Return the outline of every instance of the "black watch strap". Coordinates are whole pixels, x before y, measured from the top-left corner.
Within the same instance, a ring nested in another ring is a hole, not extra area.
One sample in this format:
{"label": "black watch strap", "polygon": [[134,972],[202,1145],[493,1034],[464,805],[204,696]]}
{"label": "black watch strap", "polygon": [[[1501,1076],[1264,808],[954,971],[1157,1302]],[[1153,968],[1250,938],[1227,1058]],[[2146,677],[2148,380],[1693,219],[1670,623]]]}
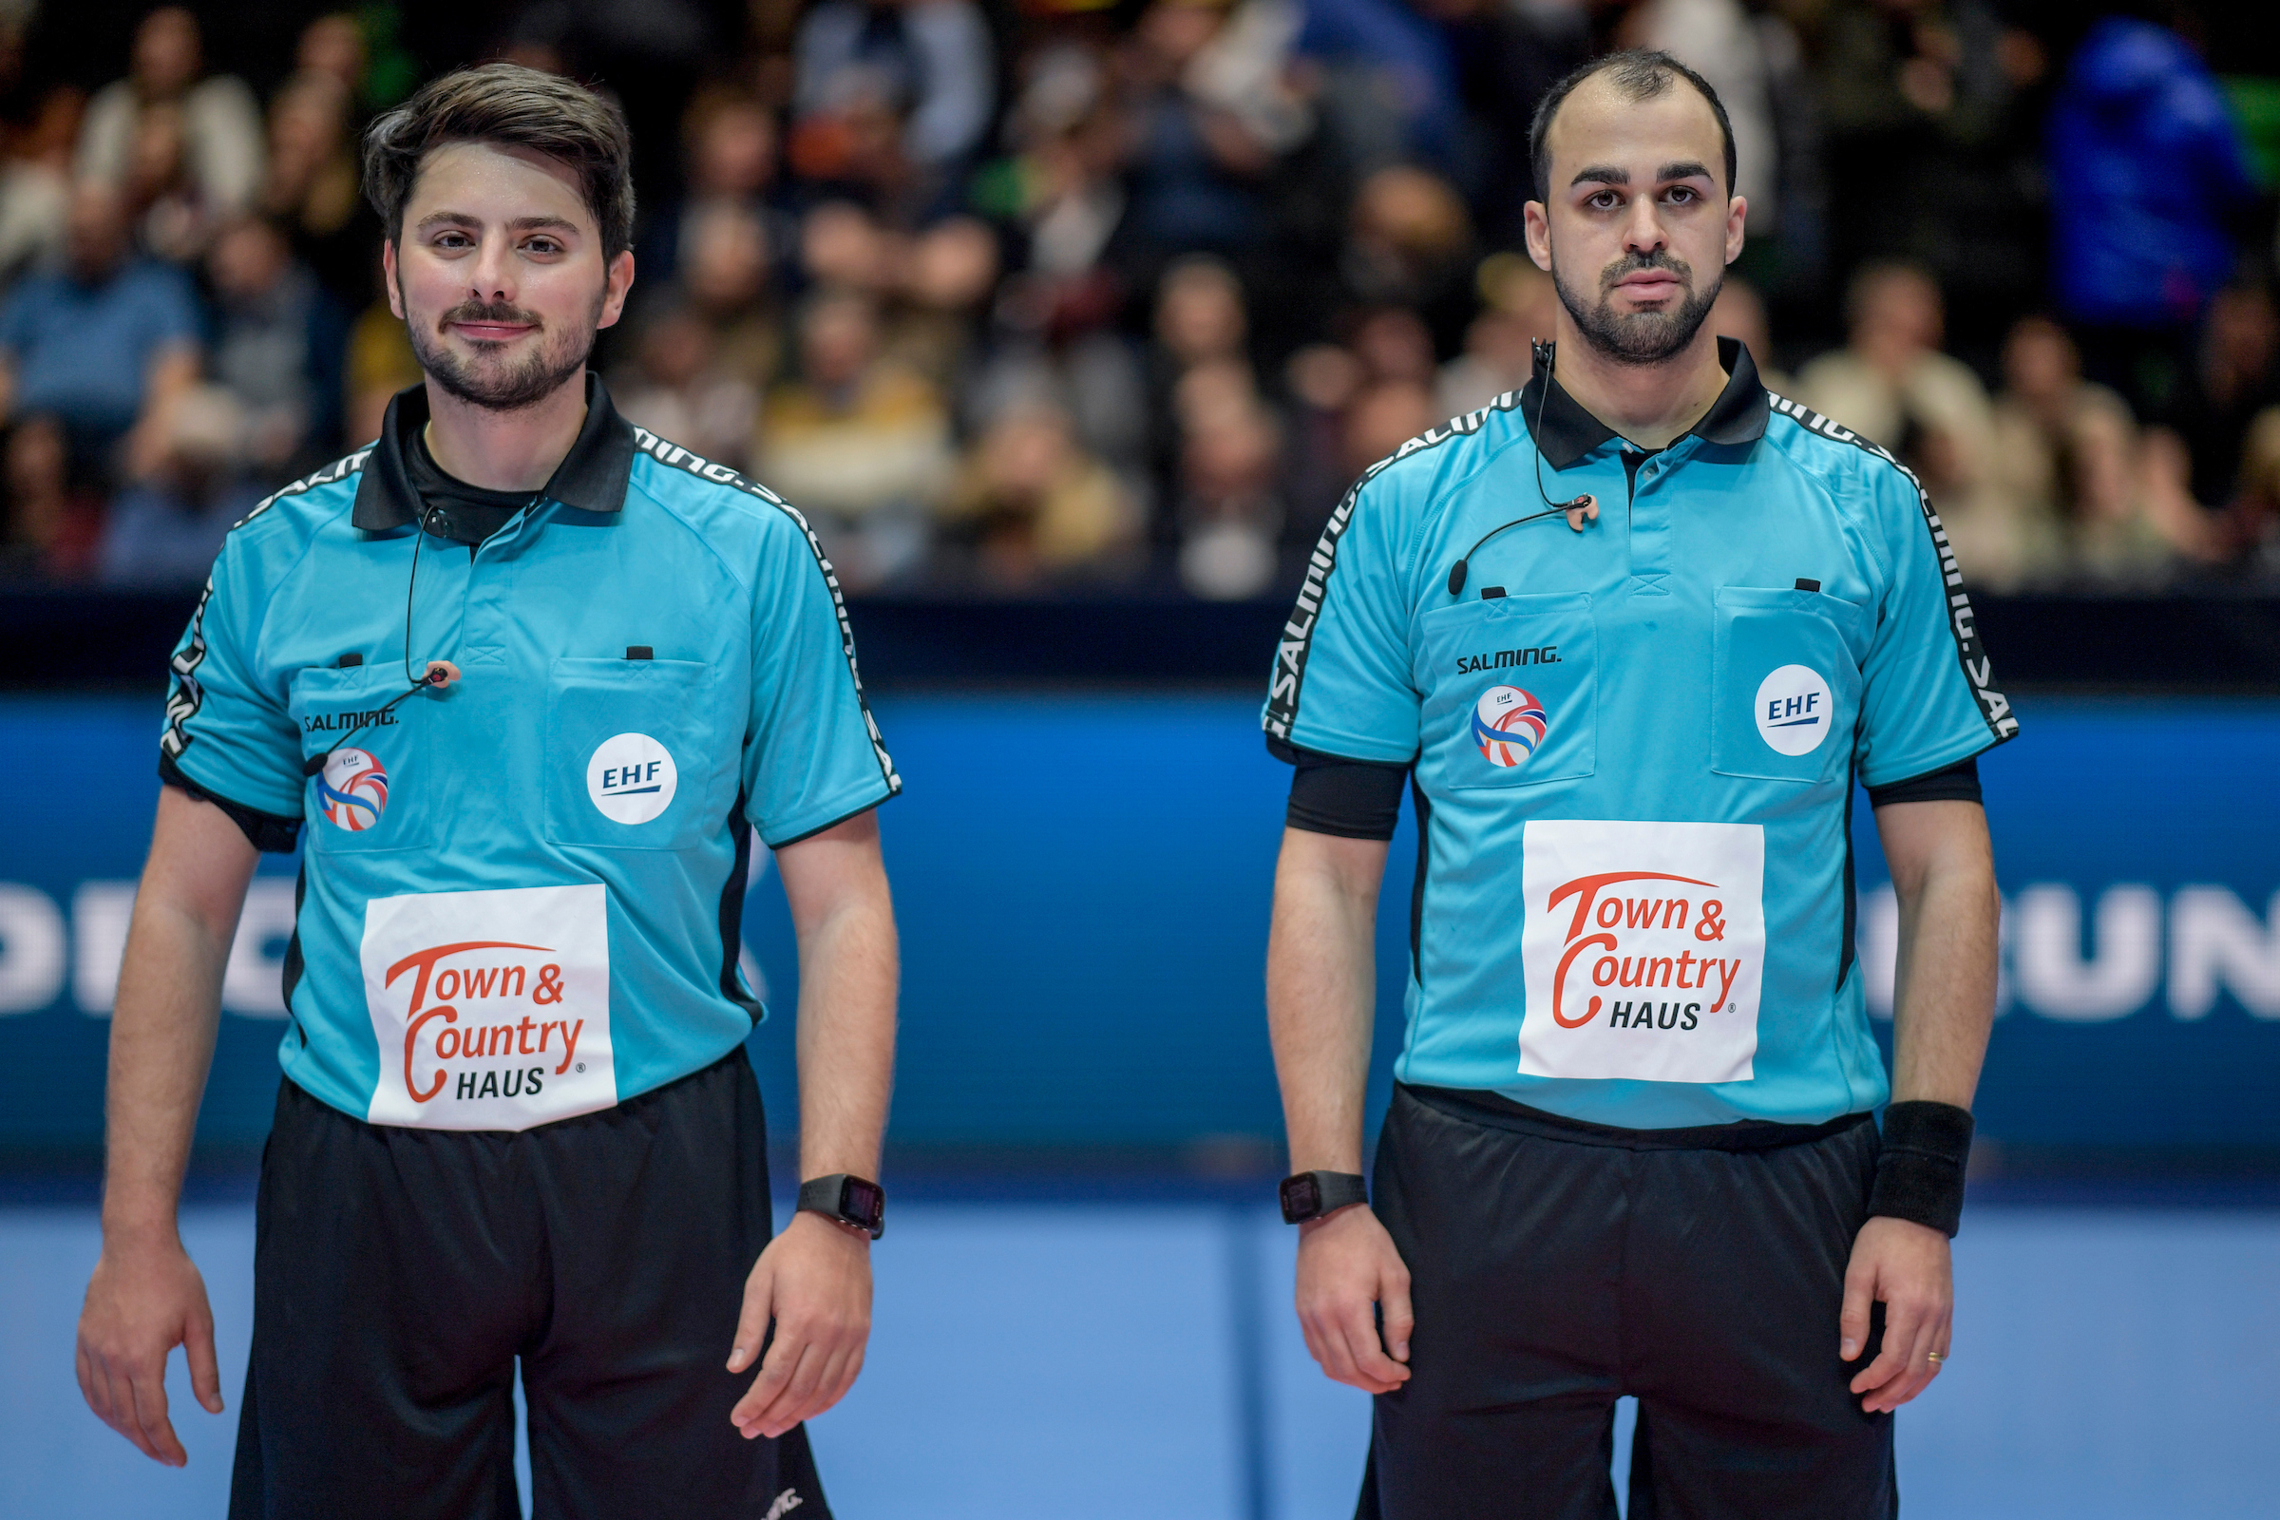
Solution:
{"label": "black watch strap", "polygon": [[851,1174],[833,1174],[804,1181],[797,1194],[796,1211],[813,1211],[864,1232],[875,1241],[883,1235],[885,1193],[879,1183]]}
{"label": "black watch strap", "polygon": [[1282,1213],[1287,1224],[1299,1224],[1348,1206],[1367,1202],[1366,1180],[1360,1175],[1325,1171],[1310,1171],[1292,1175],[1281,1182],[1279,1190]]}

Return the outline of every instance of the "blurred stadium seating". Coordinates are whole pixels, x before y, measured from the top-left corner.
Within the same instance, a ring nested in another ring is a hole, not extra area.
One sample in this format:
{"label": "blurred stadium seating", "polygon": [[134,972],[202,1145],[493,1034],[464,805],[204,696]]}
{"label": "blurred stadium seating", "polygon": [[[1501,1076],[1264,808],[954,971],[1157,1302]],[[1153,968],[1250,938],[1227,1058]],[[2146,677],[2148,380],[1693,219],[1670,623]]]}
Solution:
{"label": "blurred stadium seating", "polygon": [[[2280,334],[2271,296],[2280,55],[2246,6],[2163,6],[2155,23],[2039,0],[911,0],[935,22],[849,60],[850,0],[199,6],[191,27],[115,0],[0,6],[0,788],[14,808],[0,851],[0,1516],[217,1513],[232,1426],[190,1414],[191,1469],[162,1472],[93,1421],[70,1382],[70,1327],[93,1252],[106,1012],[151,811],[163,670],[215,541],[248,500],[369,435],[388,392],[417,378],[373,281],[377,225],[353,195],[354,130],[443,66],[502,55],[602,82],[635,123],[643,207],[636,306],[595,360],[636,419],[800,495],[849,575],[864,672],[910,792],[882,815],[906,946],[906,991],[875,1348],[857,1393],[815,1426],[827,1484],[846,1515],[1288,1518],[1345,1512],[1359,1471],[1366,1402],[1315,1373],[1288,1313],[1290,1238],[1267,1208],[1281,1134],[1259,988],[1284,772],[1259,744],[1255,707],[1307,548],[1357,470],[1413,433],[1514,385],[1554,297],[1515,246],[1526,102],[1575,59],[1632,41],[1718,49],[1743,133],[1754,242],[1718,315],[1797,394],[1909,459],[1954,527],[1983,635],[2025,727],[1984,765],[2006,908],[2005,983],[1963,1236],[1956,1366],[1899,1423],[1912,1514],[2185,1520],[2270,1510],[2268,1375],[2280,1214]],[[233,1407],[249,1315],[250,1167],[267,1123],[294,861],[271,859],[258,879],[230,974],[185,1229],[214,1292]],[[188,316],[145,321],[110,415],[59,403],[42,305],[133,268]],[[2192,147],[2200,204],[2146,209],[2119,189],[2162,122],[2103,138],[2085,127],[2114,51],[2155,59],[2165,99],[2222,103]],[[793,1134],[793,962],[781,894],[759,883],[746,914],[748,965],[778,1011],[751,1042],[778,1137]],[[1386,887],[1374,1114],[1398,1039],[1407,873]],[[1890,903],[1866,808],[1857,817],[1863,972],[1889,974]],[[2199,252],[2152,280],[2084,258],[2112,241]]]}

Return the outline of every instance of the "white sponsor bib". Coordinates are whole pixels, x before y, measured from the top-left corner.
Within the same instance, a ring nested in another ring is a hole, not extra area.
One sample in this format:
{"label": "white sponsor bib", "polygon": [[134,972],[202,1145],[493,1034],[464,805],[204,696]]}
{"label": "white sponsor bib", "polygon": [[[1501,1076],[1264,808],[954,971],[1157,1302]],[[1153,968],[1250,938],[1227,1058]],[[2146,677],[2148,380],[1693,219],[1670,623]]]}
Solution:
{"label": "white sponsor bib", "polygon": [[1564,1078],[1620,1078],[1708,1083],[1752,1078],[1765,945],[1762,893],[1764,842],[1758,825],[1597,821],[1530,821],[1524,833],[1526,919],[1522,937],[1527,1003],[1520,1035],[1520,1074]]}
{"label": "white sponsor bib", "polygon": [[374,899],[367,906],[361,961],[368,1011],[379,1046],[379,1075],[366,1117],[376,1124],[459,1130],[514,1130],[609,1107],[617,1101],[609,1018],[607,888],[591,885],[420,894]]}

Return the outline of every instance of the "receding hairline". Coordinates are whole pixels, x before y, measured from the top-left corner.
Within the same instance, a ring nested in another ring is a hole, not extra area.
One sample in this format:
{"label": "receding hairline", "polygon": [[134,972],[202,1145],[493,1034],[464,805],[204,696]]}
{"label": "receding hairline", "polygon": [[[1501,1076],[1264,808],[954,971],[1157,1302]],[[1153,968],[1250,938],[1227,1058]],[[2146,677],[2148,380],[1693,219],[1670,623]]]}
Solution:
{"label": "receding hairline", "polygon": [[[1619,71],[1611,67],[1597,71],[1578,83],[1559,103],[1545,129],[1545,150],[1547,162],[1556,156],[1556,134],[1569,106],[1587,90],[1596,86],[1612,94],[1615,106],[1635,108],[1660,104],[1676,95],[1687,96],[1706,119],[1713,140],[1722,142],[1717,113],[1710,100],[1696,90],[1675,91],[1670,87],[1684,82],[1676,75],[1666,76],[1662,87],[1639,97],[1628,86],[1612,77]],[[1716,166],[1722,158],[1722,151],[1705,158],[1698,156],[1674,156],[1658,167],[1656,183],[1702,175],[1717,183],[1721,177]],[[1570,188],[1587,181],[1623,185],[1631,183],[1628,169],[1602,162],[1586,165],[1560,188]],[[1734,193],[1732,185],[1723,186],[1729,197]]]}

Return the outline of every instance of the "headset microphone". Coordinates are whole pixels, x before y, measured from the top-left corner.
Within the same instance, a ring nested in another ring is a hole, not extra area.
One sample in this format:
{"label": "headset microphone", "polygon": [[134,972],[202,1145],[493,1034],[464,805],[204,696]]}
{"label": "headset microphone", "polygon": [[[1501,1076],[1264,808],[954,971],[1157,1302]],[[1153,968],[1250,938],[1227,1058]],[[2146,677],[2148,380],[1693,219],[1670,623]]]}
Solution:
{"label": "headset microphone", "polygon": [[1548,516],[1565,514],[1570,528],[1579,533],[1600,514],[1595,496],[1585,492],[1563,502],[1553,503],[1543,485],[1541,440],[1545,409],[1551,386],[1557,345],[1540,339],[1532,341],[1532,356],[1542,384],[1532,442],[1536,444],[1535,475],[1540,497],[1546,502],[1546,509],[1506,522],[1484,534],[1452,567],[1446,584],[1450,595],[1460,596],[1468,578],[1468,561],[1486,542],[1507,529]]}

